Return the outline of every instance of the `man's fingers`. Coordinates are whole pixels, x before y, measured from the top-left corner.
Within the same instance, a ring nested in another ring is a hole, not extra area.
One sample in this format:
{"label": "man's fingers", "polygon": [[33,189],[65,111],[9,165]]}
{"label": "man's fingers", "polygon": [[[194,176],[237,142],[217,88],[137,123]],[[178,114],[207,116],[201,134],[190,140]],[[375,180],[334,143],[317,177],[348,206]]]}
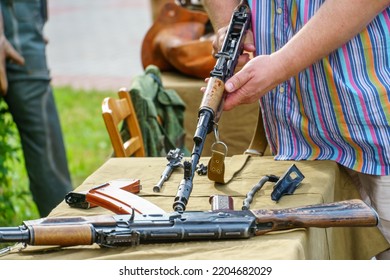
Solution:
{"label": "man's fingers", "polygon": [[25,61],[24,60],[24,59],[13,47],[7,40],[5,43],[5,50],[7,58],[11,59],[14,62],[20,65],[23,65]]}
{"label": "man's fingers", "polygon": [[239,71],[226,81],[225,85],[225,89],[228,94],[226,98],[224,106],[224,110],[230,110],[237,106],[241,104],[245,104],[251,102],[254,97],[251,96],[254,92],[250,85],[252,78],[253,80],[254,73],[249,65],[251,63],[247,64]]}
{"label": "man's fingers", "polygon": [[225,26],[217,31],[214,38],[213,42],[213,46],[212,55],[215,56],[220,50],[223,44],[224,38],[225,40],[226,33],[228,29],[228,26]]}
{"label": "man's fingers", "polygon": [[250,78],[246,71],[241,71],[241,70],[238,72],[229,79],[228,80],[225,84],[225,89],[227,92],[231,92],[235,91],[240,88],[245,84],[247,83]]}
{"label": "man's fingers", "polygon": [[244,45],[244,49],[249,52],[254,52],[256,50],[254,42],[254,38],[253,34],[251,30],[248,30],[245,37]]}
{"label": "man's fingers", "polygon": [[4,36],[1,41],[1,47],[0,70],[0,91],[2,95],[6,95],[8,88],[8,83],[6,69],[6,59],[9,59],[16,63],[20,65],[23,65],[25,61],[23,57],[19,54],[7,40],[6,40]]}
{"label": "man's fingers", "polygon": [[0,91],[3,96],[5,96],[7,92],[8,88],[8,83],[6,74],[5,63],[0,63]]}

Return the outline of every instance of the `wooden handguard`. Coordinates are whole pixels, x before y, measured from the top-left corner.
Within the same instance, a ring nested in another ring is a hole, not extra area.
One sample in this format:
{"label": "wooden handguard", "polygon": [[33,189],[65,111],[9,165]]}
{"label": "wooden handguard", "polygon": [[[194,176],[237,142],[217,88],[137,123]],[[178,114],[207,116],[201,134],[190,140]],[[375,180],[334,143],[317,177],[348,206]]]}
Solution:
{"label": "wooden handguard", "polygon": [[94,243],[94,230],[92,224],[66,225],[61,224],[59,225],[37,225],[29,227],[30,233],[30,245],[51,245],[56,244],[60,246],[90,245]]}
{"label": "wooden handguard", "polygon": [[216,119],[215,122],[217,123],[219,119],[222,107],[223,107],[224,93],[224,82],[218,78],[214,77],[210,77],[206,88],[200,105],[200,109],[208,108],[212,110]]}
{"label": "wooden handguard", "polygon": [[[114,216],[108,215],[97,215],[95,216],[75,216],[49,217],[26,221],[22,224],[29,230],[29,236],[30,242],[27,244],[36,245],[54,245],[65,246],[88,245],[95,243],[95,227],[99,227],[102,226],[115,228],[117,221]],[[131,216],[124,216],[123,219],[130,219]]]}

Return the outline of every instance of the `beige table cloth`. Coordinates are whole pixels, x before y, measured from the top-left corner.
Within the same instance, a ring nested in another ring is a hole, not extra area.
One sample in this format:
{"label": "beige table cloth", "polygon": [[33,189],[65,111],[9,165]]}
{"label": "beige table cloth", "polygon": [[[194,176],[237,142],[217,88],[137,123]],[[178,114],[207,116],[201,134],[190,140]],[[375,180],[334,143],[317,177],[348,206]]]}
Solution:
{"label": "beige table cloth", "polygon": [[[342,259],[367,259],[390,246],[376,227],[350,228],[334,228],[322,229],[318,228],[300,229],[272,233],[241,240],[198,241],[141,245],[134,247],[110,248],[101,248],[96,245],[67,247],[69,248],[28,246],[24,251],[8,254],[0,259],[62,259],[117,259],[151,260],[155,259],[172,260],[176,259],[185,260],[265,260]],[[284,195],[278,203],[272,201],[270,197],[274,183],[267,182],[256,195],[251,205],[251,209],[296,207],[306,205],[330,202],[359,197],[350,181],[336,163],[328,161],[303,161],[294,162],[305,178],[293,195]],[[77,190],[81,191],[112,180],[124,178],[137,178],[141,180],[142,188],[140,195],[168,212],[172,211],[173,199],[183,175],[183,169],[176,169],[164,186],[160,193],[153,193],[153,187],[158,181],[167,162],[165,158],[112,158],[87,178]],[[233,196],[235,210],[239,210],[248,191],[264,176],[270,174],[282,176],[293,163],[288,161],[274,161],[272,157],[250,157],[240,172],[226,185],[217,185],[205,176],[195,176],[192,194],[187,205],[187,210],[210,210],[209,197],[218,193]],[[99,207],[86,210],[71,208],[64,202],[54,209],[49,216],[60,216],[89,215],[114,213]],[[243,155],[226,158],[227,172],[234,161],[241,160]],[[200,162],[207,163],[208,158],[202,158]]]}
{"label": "beige table cloth", "polygon": [[[239,106],[230,111],[224,111],[218,123],[220,140],[226,143],[228,147],[228,155],[231,156],[243,153],[248,148],[256,127],[259,109],[259,104],[255,102],[256,103]],[[199,88],[207,85],[204,80],[189,77],[173,72],[165,72],[161,74],[164,87],[176,90],[179,95],[186,104],[186,109],[184,117],[184,127],[186,131],[185,144],[188,149],[192,152],[193,144],[193,135],[196,129],[199,108],[203,95]],[[202,156],[211,156],[211,145],[216,141],[212,132],[206,139]]]}

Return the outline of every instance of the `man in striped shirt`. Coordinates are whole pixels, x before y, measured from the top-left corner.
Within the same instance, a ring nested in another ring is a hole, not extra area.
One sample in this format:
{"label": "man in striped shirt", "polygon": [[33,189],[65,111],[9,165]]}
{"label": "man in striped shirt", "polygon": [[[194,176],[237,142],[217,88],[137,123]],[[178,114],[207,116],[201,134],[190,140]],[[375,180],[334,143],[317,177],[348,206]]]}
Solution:
{"label": "man in striped shirt", "polygon": [[[248,0],[252,15],[252,30],[246,37],[245,48],[246,52],[255,52],[255,56],[252,60],[249,55],[241,55],[238,67],[242,69],[224,84],[228,94],[223,108],[228,111],[238,105],[260,101],[267,138],[276,160],[334,160],[347,170],[359,188],[363,198],[377,210],[380,218],[380,229],[390,243],[390,6],[390,1],[353,0]],[[218,50],[231,17],[233,9],[239,4],[239,0],[220,1],[214,0],[204,0],[203,4],[217,33],[217,38],[214,43],[214,51]],[[390,259],[390,250],[377,255],[377,259]]]}

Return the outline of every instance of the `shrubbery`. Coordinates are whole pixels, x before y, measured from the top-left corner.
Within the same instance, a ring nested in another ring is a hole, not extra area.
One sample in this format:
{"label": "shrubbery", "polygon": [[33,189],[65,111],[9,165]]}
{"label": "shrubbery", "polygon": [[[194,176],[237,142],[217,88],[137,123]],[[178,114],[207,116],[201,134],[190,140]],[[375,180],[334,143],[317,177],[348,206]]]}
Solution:
{"label": "shrubbery", "polygon": [[19,139],[16,127],[12,120],[12,117],[8,111],[7,106],[3,99],[0,99],[0,226],[15,226],[20,224],[24,220],[38,217],[36,207],[32,200],[30,192],[27,183],[23,185],[20,184],[20,172],[16,172],[16,167],[21,165],[22,160],[23,161]]}

